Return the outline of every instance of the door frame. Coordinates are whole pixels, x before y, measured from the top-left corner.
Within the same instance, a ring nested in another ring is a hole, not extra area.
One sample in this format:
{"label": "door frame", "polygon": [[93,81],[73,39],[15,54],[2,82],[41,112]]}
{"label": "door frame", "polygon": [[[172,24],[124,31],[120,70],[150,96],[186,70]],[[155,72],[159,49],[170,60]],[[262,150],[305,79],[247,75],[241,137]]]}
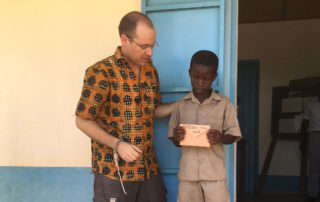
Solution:
{"label": "door frame", "polygon": [[[223,72],[218,72],[220,75],[219,83],[215,87],[220,93],[226,96],[230,99],[234,106],[236,106],[237,88],[237,47],[238,25],[238,0],[210,0],[202,2],[191,2],[183,3],[183,0],[178,0],[174,3],[169,3],[153,5],[149,5],[147,0],[141,0],[141,11],[147,15],[150,12],[177,9],[185,9],[197,7],[220,6],[221,11],[220,22],[220,27],[223,31],[219,34],[221,47],[219,50],[220,61],[219,65],[223,65]],[[228,184],[230,196],[230,201],[236,201],[236,144],[224,145],[225,159],[225,164],[228,177]],[[184,92],[190,91],[192,89],[183,89],[179,88],[177,89],[171,88],[169,89],[161,89],[162,92]]]}

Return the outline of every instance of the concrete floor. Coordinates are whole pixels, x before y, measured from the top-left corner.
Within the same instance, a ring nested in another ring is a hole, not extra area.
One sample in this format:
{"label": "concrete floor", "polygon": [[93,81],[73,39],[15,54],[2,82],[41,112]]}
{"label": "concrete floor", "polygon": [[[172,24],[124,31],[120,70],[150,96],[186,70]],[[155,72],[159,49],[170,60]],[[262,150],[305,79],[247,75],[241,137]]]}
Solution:
{"label": "concrete floor", "polygon": [[[246,195],[242,197],[238,197],[238,198],[237,202],[302,202],[304,201],[302,196],[298,193],[264,193],[260,195]],[[319,202],[320,202],[320,200],[318,200]]]}

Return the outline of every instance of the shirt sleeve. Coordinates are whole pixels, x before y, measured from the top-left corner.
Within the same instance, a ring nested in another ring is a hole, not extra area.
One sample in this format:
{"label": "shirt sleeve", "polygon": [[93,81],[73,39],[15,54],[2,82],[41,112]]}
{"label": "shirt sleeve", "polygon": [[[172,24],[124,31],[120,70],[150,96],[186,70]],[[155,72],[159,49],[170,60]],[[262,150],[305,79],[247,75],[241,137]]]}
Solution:
{"label": "shirt sleeve", "polygon": [[154,73],[156,80],[156,91],[154,99],[154,103],[155,107],[156,107],[163,102],[162,101],[160,90],[160,87],[159,76],[156,68],[154,68]]}
{"label": "shirt sleeve", "polygon": [[86,70],[86,74],[85,75],[81,94],[76,110],[75,114],[80,117],[91,120],[96,120],[97,117],[101,109],[101,107],[106,100],[110,89],[108,84],[107,79],[106,71],[102,70],[95,66],[91,66]]}
{"label": "shirt sleeve", "polygon": [[236,141],[240,140],[242,137],[238,121],[235,109],[230,101],[228,101],[226,105],[225,111],[224,113],[223,132],[225,134],[229,134],[236,137]]}

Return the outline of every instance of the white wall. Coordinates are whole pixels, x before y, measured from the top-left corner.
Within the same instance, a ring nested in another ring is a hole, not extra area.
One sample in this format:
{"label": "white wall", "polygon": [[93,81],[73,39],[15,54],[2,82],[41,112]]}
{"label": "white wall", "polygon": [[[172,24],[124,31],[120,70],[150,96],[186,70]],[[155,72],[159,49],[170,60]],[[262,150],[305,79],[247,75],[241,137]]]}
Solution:
{"label": "white wall", "polygon": [[120,42],[117,30],[121,17],[128,12],[134,10],[141,10],[141,0],[57,0],[53,1],[43,0],[14,1],[10,0],[3,0],[0,7],[0,57],[0,166],[90,166],[90,139],[76,128],[74,122],[74,114],[81,90],[85,69],[90,65],[114,53],[116,47]]}
{"label": "white wall", "polygon": [[[260,101],[259,106],[259,167],[261,171],[271,140],[271,111],[272,87],[281,86],[287,86],[290,80],[308,77],[320,76],[320,19],[308,20],[244,24],[239,24],[239,41],[238,60],[245,60],[256,59],[260,60],[260,93],[259,97]],[[299,143],[296,141],[279,141],[276,147],[269,171],[268,175],[299,175],[300,169],[300,160]]]}

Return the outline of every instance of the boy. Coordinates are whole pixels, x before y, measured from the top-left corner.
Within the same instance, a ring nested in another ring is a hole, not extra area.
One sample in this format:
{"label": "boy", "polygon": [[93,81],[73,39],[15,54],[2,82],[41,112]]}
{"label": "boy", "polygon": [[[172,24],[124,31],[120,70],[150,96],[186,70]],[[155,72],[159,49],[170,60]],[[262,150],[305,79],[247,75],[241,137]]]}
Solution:
{"label": "boy", "polygon": [[179,142],[185,138],[185,129],[179,125],[185,124],[207,125],[211,127],[206,134],[210,147],[182,146],[181,153],[180,167],[178,175],[179,183],[178,202],[199,202],[203,201],[208,202],[229,202],[230,200],[226,180],[226,173],[224,163],[224,157],[223,144],[230,144],[241,139],[241,134],[235,110],[229,99],[222,95],[218,94],[210,87],[217,76],[218,58],[212,51],[202,50],[195,53],[192,57],[189,72],[192,87],[192,91],[175,104],[169,123],[169,132],[168,136],[177,147],[181,146]]}

